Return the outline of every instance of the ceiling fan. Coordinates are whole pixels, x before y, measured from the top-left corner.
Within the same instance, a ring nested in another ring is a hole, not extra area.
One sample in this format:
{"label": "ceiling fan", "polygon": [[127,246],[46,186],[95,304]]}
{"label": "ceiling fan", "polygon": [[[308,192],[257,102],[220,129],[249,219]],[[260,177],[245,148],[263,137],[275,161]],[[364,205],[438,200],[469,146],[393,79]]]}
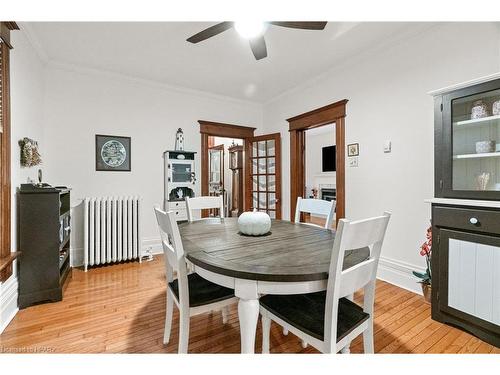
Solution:
{"label": "ceiling fan", "polygon": [[267,26],[271,25],[295,29],[312,30],[323,30],[327,23],[322,21],[314,22],[300,21],[280,22],[276,21],[266,22],[233,22],[225,21],[210,27],[194,35],[187,39],[188,42],[195,44],[219,34],[233,27],[238,31],[238,33],[249,40],[250,47],[257,61],[268,56],[264,35]]}

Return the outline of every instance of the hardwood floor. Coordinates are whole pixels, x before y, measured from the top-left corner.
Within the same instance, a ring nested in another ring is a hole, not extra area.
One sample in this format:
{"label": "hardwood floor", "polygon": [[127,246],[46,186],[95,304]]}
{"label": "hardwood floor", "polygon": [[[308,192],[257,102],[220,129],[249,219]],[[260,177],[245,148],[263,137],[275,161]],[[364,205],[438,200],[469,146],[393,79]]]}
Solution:
{"label": "hardwood floor", "polygon": [[[162,342],[165,313],[165,282],[163,258],[159,256],[152,262],[122,264],[91,269],[87,274],[76,268],[66,289],[63,301],[34,306],[20,311],[0,337],[0,352],[112,353],[177,353],[179,313],[175,309],[171,340],[165,347]],[[375,310],[375,351],[381,353],[500,353],[500,349],[487,344],[463,331],[430,320],[430,306],[424,303],[422,297],[379,280],[377,287]],[[239,325],[236,304],[231,309],[228,324],[223,325],[220,311],[191,318],[189,353],[238,353],[240,349]],[[283,337],[281,329],[273,323],[271,333],[271,353],[316,353],[312,347],[302,348],[299,339],[292,334]],[[359,336],[353,343],[351,349],[352,353],[363,353],[362,341]],[[256,343],[256,352],[261,350],[261,335],[259,322]]]}

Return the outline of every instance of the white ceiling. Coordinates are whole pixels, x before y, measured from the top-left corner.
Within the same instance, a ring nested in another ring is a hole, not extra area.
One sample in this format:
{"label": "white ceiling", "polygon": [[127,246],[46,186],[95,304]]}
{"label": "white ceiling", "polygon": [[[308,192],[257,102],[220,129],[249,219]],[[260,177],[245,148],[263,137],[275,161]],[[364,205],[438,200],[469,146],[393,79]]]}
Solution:
{"label": "white ceiling", "polygon": [[323,31],[309,31],[270,26],[265,33],[268,52],[268,57],[259,61],[255,60],[246,40],[242,39],[233,28],[198,44],[190,44],[184,39],[214,24],[205,22],[171,22],[153,23],[124,22],[80,23],[37,22],[28,24],[32,36],[47,56],[49,60],[112,72],[143,79],[263,103],[359,54],[402,38],[429,27],[429,23],[347,23],[329,22]]}

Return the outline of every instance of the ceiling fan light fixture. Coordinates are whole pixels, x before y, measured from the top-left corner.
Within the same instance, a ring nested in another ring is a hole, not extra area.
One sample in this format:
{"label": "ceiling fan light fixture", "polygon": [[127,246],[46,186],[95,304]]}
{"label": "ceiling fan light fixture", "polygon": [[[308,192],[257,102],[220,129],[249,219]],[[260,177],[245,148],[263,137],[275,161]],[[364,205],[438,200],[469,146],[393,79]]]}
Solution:
{"label": "ceiling fan light fixture", "polygon": [[243,38],[250,39],[257,37],[263,34],[265,30],[264,22],[256,21],[237,21],[234,23],[234,27],[236,30]]}

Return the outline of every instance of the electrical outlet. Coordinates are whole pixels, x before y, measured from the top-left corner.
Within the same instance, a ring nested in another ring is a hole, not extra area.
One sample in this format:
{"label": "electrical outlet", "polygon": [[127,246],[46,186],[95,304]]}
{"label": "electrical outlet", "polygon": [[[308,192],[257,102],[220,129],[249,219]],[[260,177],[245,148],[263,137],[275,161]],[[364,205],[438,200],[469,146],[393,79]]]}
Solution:
{"label": "electrical outlet", "polygon": [[349,167],[358,167],[358,157],[351,157],[348,159],[348,163]]}

